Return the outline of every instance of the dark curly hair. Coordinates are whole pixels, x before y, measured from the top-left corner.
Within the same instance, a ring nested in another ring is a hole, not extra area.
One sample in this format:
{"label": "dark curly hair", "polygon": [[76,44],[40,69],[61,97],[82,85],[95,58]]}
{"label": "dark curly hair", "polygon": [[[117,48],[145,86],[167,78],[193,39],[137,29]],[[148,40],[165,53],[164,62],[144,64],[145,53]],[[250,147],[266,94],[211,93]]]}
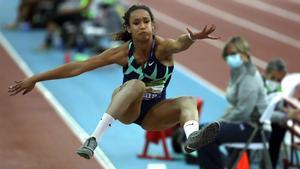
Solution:
{"label": "dark curly hair", "polygon": [[130,20],[130,15],[133,11],[141,9],[146,11],[148,12],[150,16],[151,22],[154,22],[154,17],[152,12],[148,6],[144,5],[132,5],[125,13],[123,17],[123,30],[112,35],[112,37],[114,40],[118,40],[126,42],[132,39],[131,35],[126,29],[129,25],[130,27],[129,18]]}

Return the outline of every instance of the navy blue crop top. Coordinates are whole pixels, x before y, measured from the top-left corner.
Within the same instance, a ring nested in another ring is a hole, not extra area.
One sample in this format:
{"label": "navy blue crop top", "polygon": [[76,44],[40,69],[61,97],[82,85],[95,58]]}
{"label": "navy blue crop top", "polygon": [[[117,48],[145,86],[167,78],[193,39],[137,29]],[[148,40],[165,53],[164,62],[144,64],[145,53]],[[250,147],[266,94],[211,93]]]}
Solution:
{"label": "navy blue crop top", "polygon": [[156,49],[155,40],[155,36],[153,36],[153,39],[149,58],[148,59],[143,65],[138,64],[135,60],[134,55],[133,57],[134,49],[135,49],[133,44],[131,40],[129,43],[128,61],[127,65],[123,67],[123,83],[124,83],[129,80],[133,79],[137,79],[143,81],[146,85],[147,86],[154,86],[163,85],[163,89],[161,93],[157,94],[158,93],[146,93],[143,98],[147,100],[151,99],[164,97],[165,98],[166,93],[166,89],[168,85],[171,78],[174,67],[175,66],[166,66],[159,62],[155,55],[155,47]]}

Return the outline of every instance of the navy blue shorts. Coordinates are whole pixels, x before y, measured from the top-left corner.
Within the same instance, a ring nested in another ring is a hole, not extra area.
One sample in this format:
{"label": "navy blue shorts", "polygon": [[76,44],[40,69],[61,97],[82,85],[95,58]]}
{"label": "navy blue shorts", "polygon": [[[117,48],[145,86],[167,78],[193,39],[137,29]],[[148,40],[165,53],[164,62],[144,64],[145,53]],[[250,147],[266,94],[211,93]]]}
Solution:
{"label": "navy blue shorts", "polygon": [[151,108],[158,103],[163,100],[165,100],[165,97],[159,97],[161,98],[156,98],[148,100],[143,100],[142,103],[139,117],[133,122],[137,124],[140,125],[141,125],[146,115]]}

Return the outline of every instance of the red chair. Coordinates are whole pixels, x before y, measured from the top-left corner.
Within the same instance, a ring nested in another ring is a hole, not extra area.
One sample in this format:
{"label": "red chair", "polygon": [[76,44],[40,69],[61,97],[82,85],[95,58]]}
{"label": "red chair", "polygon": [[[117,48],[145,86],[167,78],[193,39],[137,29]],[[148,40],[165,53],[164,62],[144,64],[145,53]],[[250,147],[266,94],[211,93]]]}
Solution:
{"label": "red chair", "polygon": [[[138,157],[141,158],[151,159],[168,160],[172,160],[172,158],[170,155],[166,141],[166,138],[172,136],[173,132],[173,128],[174,129],[180,126],[177,125],[172,128],[168,129],[164,131],[146,131],[145,138],[146,139],[142,154],[139,154]],[[159,143],[159,141],[161,141],[164,154],[165,155],[150,155],[148,154],[148,150],[150,143],[160,144]],[[199,113],[200,113],[203,105],[203,103],[202,99],[197,99],[197,108]]]}

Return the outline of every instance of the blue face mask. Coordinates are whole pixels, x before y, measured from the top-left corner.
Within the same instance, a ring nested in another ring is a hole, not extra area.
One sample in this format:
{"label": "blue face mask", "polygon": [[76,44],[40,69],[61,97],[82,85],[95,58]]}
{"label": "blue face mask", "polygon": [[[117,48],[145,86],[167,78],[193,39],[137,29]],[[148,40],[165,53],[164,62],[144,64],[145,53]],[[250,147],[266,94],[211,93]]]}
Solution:
{"label": "blue face mask", "polygon": [[226,61],[230,68],[232,68],[232,69],[240,67],[243,63],[243,62],[239,53],[235,53],[237,54],[232,54],[227,56],[226,59]]}

